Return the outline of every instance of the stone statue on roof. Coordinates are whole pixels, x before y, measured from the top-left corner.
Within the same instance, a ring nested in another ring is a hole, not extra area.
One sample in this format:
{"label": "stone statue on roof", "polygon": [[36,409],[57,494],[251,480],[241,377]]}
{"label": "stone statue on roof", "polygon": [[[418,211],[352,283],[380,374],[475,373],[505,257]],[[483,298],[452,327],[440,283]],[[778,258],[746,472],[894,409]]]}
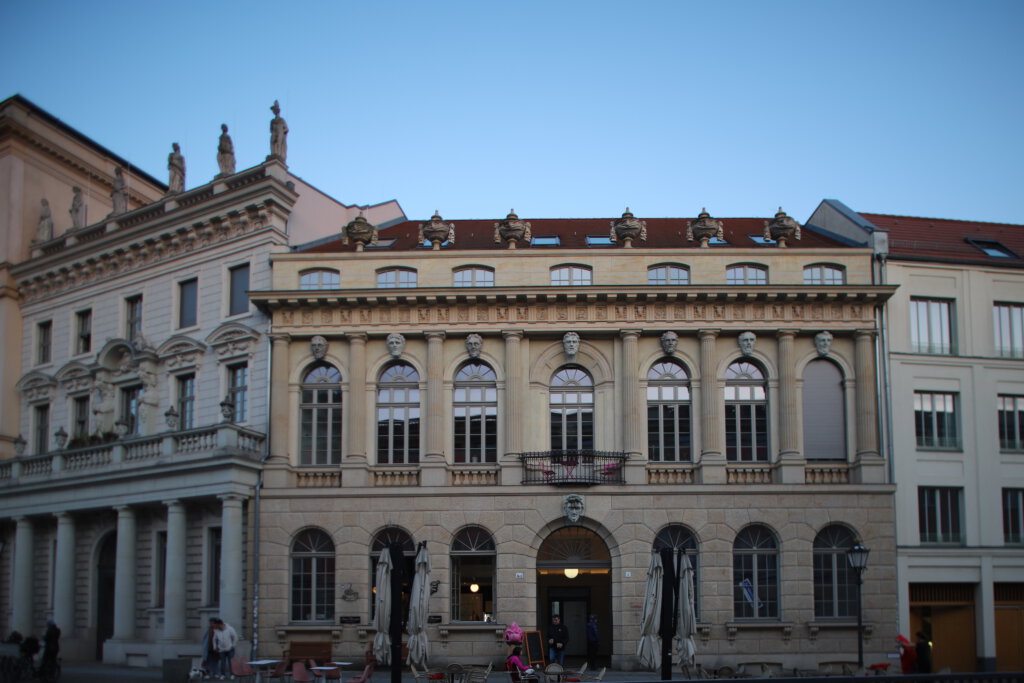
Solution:
{"label": "stone statue on roof", "polygon": [[220,172],[219,176],[226,176],[235,173],[236,162],[233,142],[228,132],[228,126],[222,123],[221,128],[222,132],[219,138],[217,153],[217,161]]}
{"label": "stone statue on roof", "polygon": [[41,203],[39,217],[35,238],[35,242],[43,242],[51,240],[53,236],[54,229],[51,210],[47,198],[42,198]]}
{"label": "stone statue on roof", "polygon": [[185,160],[181,153],[179,144],[175,141],[172,145],[172,151],[168,156],[168,167],[169,173],[168,194],[176,194],[184,191],[185,183]]}
{"label": "stone statue on roof", "polygon": [[280,109],[278,101],[276,99],[270,110],[274,113],[274,117],[270,123],[270,137],[271,157],[279,158],[282,162],[286,162],[287,150],[287,135],[289,130],[285,121],[280,115]]}

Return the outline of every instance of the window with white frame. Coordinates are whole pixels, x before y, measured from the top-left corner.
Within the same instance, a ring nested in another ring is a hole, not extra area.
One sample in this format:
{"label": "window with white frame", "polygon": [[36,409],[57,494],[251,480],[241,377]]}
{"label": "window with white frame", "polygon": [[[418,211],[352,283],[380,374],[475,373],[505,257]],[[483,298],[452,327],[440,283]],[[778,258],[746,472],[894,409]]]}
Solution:
{"label": "window with white frame", "polygon": [[36,331],[36,351],[37,349],[36,360],[37,364],[43,364],[51,362],[52,356],[52,334],[53,328],[52,321],[47,320],[37,324]]}
{"label": "window with white frame", "polygon": [[813,543],[813,570],[815,619],[834,619],[855,617],[857,606],[857,589],[856,576],[849,564],[847,551],[857,543],[854,535],[847,527],[837,524],[830,524],[817,533]]}
{"label": "window with white frame", "polygon": [[647,374],[647,416],[648,458],[653,461],[670,462],[691,461],[691,409],[690,378],[685,368],[678,361],[664,360],[653,365]]}
{"label": "window with white frame", "polygon": [[301,388],[300,419],[300,465],[338,465],[341,461],[342,411],[341,372],[332,365],[321,362],[313,365],[305,374]]}
{"label": "window with white frame", "polygon": [[247,362],[241,362],[227,366],[228,389],[227,394],[233,404],[234,422],[245,422],[248,418],[248,404],[249,370]]}
{"label": "window with white frame", "polygon": [[670,524],[657,533],[653,546],[653,551],[657,552],[663,549],[670,549],[680,553],[685,554],[693,571],[693,598],[696,617],[699,621],[701,601],[700,596],[700,558],[696,534],[684,525],[676,524]]}
{"label": "window with white frame", "polygon": [[726,452],[728,462],[768,462],[767,386],[765,375],[757,365],[748,361],[736,361],[727,368],[725,392]]}
{"label": "window with white frame", "polygon": [[75,314],[75,328],[76,332],[75,343],[75,354],[83,354],[91,351],[92,328],[92,312],[90,308],[85,310],[79,311]]}
{"label": "window with white frame", "polygon": [[683,266],[671,264],[659,264],[648,268],[648,285],[687,285],[690,283],[689,270]]}
{"label": "window with white frame", "polygon": [[481,527],[473,525],[462,528],[453,537],[451,548],[451,620],[456,621],[492,621],[495,613],[495,589],[496,545],[490,533]]}
{"label": "window with white frame", "polygon": [[962,489],[955,487],[918,487],[919,530],[921,543],[956,544],[963,542],[961,519],[962,513]]}
{"label": "window with white frame", "polygon": [[551,269],[550,274],[550,284],[554,286],[583,286],[592,284],[592,269],[586,266],[570,265],[556,267]]}
{"label": "window with white frame", "polygon": [[418,275],[416,270],[407,268],[393,268],[379,271],[377,272],[377,288],[412,288],[418,286]]}
{"label": "window with white frame", "polygon": [[756,264],[736,264],[728,267],[726,272],[727,284],[732,285],[764,285],[768,283],[768,269],[764,266]]}
{"label": "window with white frame", "polygon": [[291,547],[291,622],[333,622],[335,611],[335,546],[329,535],[321,529],[311,528],[301,531],[295,538]]}
{"label": "window with white frame", "polygon": [[1002,493],[1002,503],[1004,543],[1017,545],[1024,544],[1024,489],[1018,488],[1003,488]]}
{"label": "window with white frame", "polygon": [[299,290],[340,289],[340,272],[330,269],[314,269],[300,272],[300,277]]}
{"label": "window with white frame", "polygon": [[121,420],[126,426],[128,435],[138,435],[141,429],[140,418],[140,411],[143,392],[144,390],[142,385],[134,385],[121,388],[120,393],[121,402],[120,409]]}
{"label": "window with white frame", "polygon": [[133,342],[142,332],[143,310],[143,296],[141,294],[130,296],[125,298],[125,338]]}
{"label": "window with white frame", "polygon": [[1006,395],[999,395],[997,399],[1000,448],[1004,450],[1024,450],[1024,396]]}
{"label": "window with white frame", "polygon": [[1008,303],[995,303],[993,309],[995,352],[997,356],[1013,358],[1024,358],[1024,304]]}
{"label": "window with white frame", "polygon": [[470,266],[456,269],[453,273],[453,286],[458,287],[493,287],[495,283],[495,278],[494,269],[480,266]]}
{"label": "window with white frame", "polygon": [[804,268],[803,273],[803,282],[807,285],[841,285],[845,284],[845,269],[841,266],[833,264],[814,264]]}
{"label": "window with white frame", "polygon": [[178,283],[178,328],[185,328],[195,326],[198,321],[198,278],[192,278]]}
{"label": "window with white frame", "polygon": [[242,264],[229,268],[229,289],[228,316],[243,314],[249,312],[249,304],[247,293],[250,283],[250,268],[249,264]]}
{"label": "window with white frame", "polygon": [[34,446],[36,454],[43,454],[49,451],[50,404],[41,404],[33,406],[33,422]]}
{"label": "window with white frame", "polygon": [[779,603],[778,544],[774,534],[766,526],[755,524],[742,529],[734,541],[733,550],[733,603],[734,617],[738,619],[777,619],[779,615]]}
{"label": "window with white frame", "polygon": [[90,414],[90,396],[86,394],[73,397],[72,402],[72,432],[71,437],[74,439],[84,439],[89,436]]}
{"label": "window with white frame", "polygon": [[949,300],[913,297],[910,301],[910,319],[911,345],[914,352],[925,354],[941,354],[946,355],[954,353],[953,342],[953,302]]}
{"label": "window with white frame", "polygon": [[549,390],[550,432],[550,448],[554,451],[590,450],[594,448],[594,395],[593,380],[587,372],[578,367],[566,367],[557,371],[553,376]]}
{"label": "window with white frame", "polygon": [[195,373],[190,373],[176,376],[176,407],[179,417],[179,428],[185,430],[195,428]]}
{"label": "window with white frame", "polygon": [[497,461],[497,378],[493,369],[481,362],[469,362],[461,367],[455,377],[453,407],[454,463],[493,463]]}
{"label": "window with white frame", "polygon": [[382,465],[393,464],[418,464],[420,452],[420,393],[418,372],[408,363],[398,362],[387,367],[382,374],[378,383],[377,398],[377,462]]}
{"label": "window with white frame", "polygon": [[915,430],[917,447],[922,448],[949,449],[960,449],[960,442],[957,409],[958,405],[958,394],[947,392],[929,392],[919,391],[914,393]]}

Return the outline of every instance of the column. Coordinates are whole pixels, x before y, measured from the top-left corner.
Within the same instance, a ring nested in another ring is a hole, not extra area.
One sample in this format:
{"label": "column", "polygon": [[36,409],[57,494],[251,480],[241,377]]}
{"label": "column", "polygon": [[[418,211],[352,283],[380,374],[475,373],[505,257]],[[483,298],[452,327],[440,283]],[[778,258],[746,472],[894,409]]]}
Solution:
{"label": "column", "polygon": [[718,389],[716,344],[720,330],[714,329],[698,330],[700,345],[701,397],[701,425],[702,439],[700,455],[700,479],[702,483],[726,483],[726,474],[724,449],[723,412]]}
{"label": "column", "polygon": [[221,569],[220,588],[220,616],[238,631],[242,631],[243,606],[242,602],[243,588],[243,543],[242,512],[243,500],[241,496],[229,494],[218,497],[222,502]]}
{"label": "column", "polygon": [[74,518],[66,512],[59,512],[54,514],[57,519],[57,530],[54,587],[54,618],[64,638],[74,635],[75,555],[76,532]]}
{"label": "column", "polygon": [[165,559],[164,602],[164,638],[170,640],[178,640],[186,638],[186,515],[184,506],[178,499],[163,502],[167,509],[167,533]]}
{"label": "column", "polygon": [[32,632],[33,620],[33,587],[34,583],[33,560],[34,534],[31,520],[26,517],[17,517],[16,522],[12,594],[12,619],[11,628],[18,631],[26,636]]}
{"label": "column", "polygon": [[878,438],[875,356],[874,340],[876,333],[872,328],[855,331],[855,358],[856,394],[855,398],[856,426],[856,450],[854,480],[860,483],[884,483],[886,478],[884,463],[879,451]]}
{"label": "column", "polygon": [[134,510],[128,506],[117,506],[117,527],[114,620],[113,640],[132,640],[136,634],[136,606],[137,602],[136,589],[137,554],[136,549],[136,520]]}
{"label": "column", "polygon": [[777,335],[778,342],[779,392],[779,457],[778,470],[780,483],[805,483],[804,461],[799,450],[797,390],[796,381],[794,344],[797,330],[778,330]]}
{"label": "column", "polygon": [[503,330],[502,334],[505,341],[505,394],[504,411],[505,419],[503,427],[504,445],[504,455],[500,475],[502,485],[518,485],[522,479],[522,466],[517,457],[523,452],[524,408],[525,396],[523,389],[524,385],[522,354],[522,340],[525,333],[521,330]]}
{"label": "column", "polygon": [[428,331],[424,333],[427,340],[426,395],[426,424],[425,455],[428,460],[433,456],[443,457],[444,432],[443,377],[443,344],[445,337],[445,333],[440,331]]}
{"label": "column", "polygon": [[288,411],[289,397],[288,386],[289,364],[289,352],[290,336],[285,334],[273,334],[271,338],[270,417],[269,424],[274,426],[270,430],[270,455],[286,458],[288,451]]}
{"label": "column", "polygon": [[642,454],[643,417],[640,408],[640,392],[638,362],[639,355],[638,346],[640,330],[628,329],[619,331],[623,342],[622,365],[620,375],[620,385],[622,389],[622,397],[623,413],[622,417],[623,449],[631,459]]}
{"label": "column", "polygon": [[367,335],[364,331],[346,334],[349,344],[349,374],[348,429],[346,430],[348,446],[346,459],[352,458],[359,459],[365,462],[367,458],[366,433],[367,429],[366,420],[366,349]]}

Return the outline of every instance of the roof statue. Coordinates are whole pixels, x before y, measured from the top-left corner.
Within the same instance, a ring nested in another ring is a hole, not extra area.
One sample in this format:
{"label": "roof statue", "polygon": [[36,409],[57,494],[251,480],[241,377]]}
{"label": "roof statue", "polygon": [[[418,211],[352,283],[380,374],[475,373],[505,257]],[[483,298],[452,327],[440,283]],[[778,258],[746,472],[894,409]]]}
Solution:
{"label": "roof statue", "polygon": [[72,202],[69,212],[72,220],[72,228],[81,228],[86,226],[86,205],[80,188],[76,186],[72,188],[73,195]]}
{"label": "roof statue", "polygon": [[348,244],[350,240],[356,242],[356,251],[362,251],[365,246],[372,246],[377,244],[379,233],[377,227],[368,222],[361,211],[359,215],[342,229],[343,237],[343,244]]}
{"label": "roof statue", "polygon": [[631,248],[634,240],[638,239],[645,242],[647,238],[646,222],[634,217],[627,206],[625,211],[620,218],[610,222],[611,227],[610,238],[613,242],[621,242],[627,248]]}
{"label": "roof statue", "polygon": [[529,222],[520,220],[512,208],[504,220],[495,223],[494,241],[497,243],[505,243],[509,249],[515,249],[518,242],[532,242],[531,225]]}
{"label": "roof statue", "polygon": [[114,180],[111,193],[112,209],[111,216],[115,216],[123,214],[128,211],[128,195],[127,184],[124,177],[122,167],[116,167]]}
{"label": "roof statue", "polygon": [[771,221],[765,221],[765,226],[764,239],[776,241],[780,248],[785,248],[789,240],[794,239],[801,240],[801,229],[799,223],[788,215],[780,208]]}
{"label": "roof statue", "polygon": [[707,248],[710,240],[716,238],[720,240],[724,239],[723,221],[711,218],[706,209],[707,208],[703,208],[697,219],[688,222],[687,235],[687,240],[690,241],[700,240],[700,248]]}
{"label": "roof statue", "polygon": [[185,185],[185,160],[181,153],[179,144],[175,141],[172,145],[172,151],[168,156],[168,168],[169,172],[168,195],[181,193],[184,189]]}
{"label": "roof statue", "polygon": [[222,123],[221,128],[222,132],[219,138],[217,153],[217,161],[220,172],[218,176],[227,176],[235,173],[236,162],[233,142],[228,132],[228,126]]}
{"label": "roof statue", "polygon": [[455,234],[454,223],[446,223],[439,214],[436,209],[429,223],[420,224],[419,239],[419,243],[422,244],[428,240],[431,244],[433,250],[438,250],[445,241],[452,245],[455,240]]}
{"label": "roof statue", "polygon": [[280,106],[276,99],[270,109],[275,115],[270,124],[270,144],[271,152],[270,157],[279,159],[283,162],[286,162],[287,150],[287,135],[289,130],[285,121],[280,115]]}
{"label": "roof statue", "polygon": [[43,198],[41,201],[38,224],[34,241],[39,242],[50,241],[53,237],[53,227],[52,213],[47,199]]}

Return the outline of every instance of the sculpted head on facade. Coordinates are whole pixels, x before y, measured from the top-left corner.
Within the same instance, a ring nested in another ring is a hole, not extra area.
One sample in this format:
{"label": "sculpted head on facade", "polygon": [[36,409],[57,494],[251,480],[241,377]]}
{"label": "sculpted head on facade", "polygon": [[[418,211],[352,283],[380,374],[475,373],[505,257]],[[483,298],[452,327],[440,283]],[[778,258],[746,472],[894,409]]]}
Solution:
{"label": "sculpted head on facade", "polygon": [[562,505],[563,513],[570,523],[577,524],[585,513],[585,500],[583,495],[579,494],[569,494],[564,496]]}
{"label": "sculpted head on facade", "polygon": [[316,360],[322,360],[326,355],[328,348],[328,343],[324,336],[316,335],[310,341],[310,348],[312,354]]}
{"label": "sculpted head on facade", "polygon": [[563,337],[563,349],[568,359],[573,360],[575,359],[579,351],[580,345],[580,338],[577,332],[569,331]]}
{"label": "sculpted head on facade", "polygon": [[756,341],[756,335],[750,331],[745,331],[739,335],[738,344],[742,354],[748,356],[752,355]]}
{"label": "sculpted head on facade", "polygon": [[482,345],[483,341],[481,336],[476,333],[471,333],[466,337],[465,344],[469,357],[474,359],[479,358],[482,351]]}
{"label": "sculpted head on facade", "polygon": [[666,355],[673,355],[677,347],[678,341],[678,336],[675,332],[670,330],[663,333],[660,339],[660,344],[663,351]]}
{"label": "sculpted head on facade", "polygon": [[396,332],[388,334],[386,342],[389,352],[393,358],[399,358],[404,351],[406,341],[403,335]]}
{"label": "sculpted head on facade", "polygon": [[818,355],[823,357],[829,354],[833,340],[833,336],[829,331],[825,330],[818,333],[814,338],[814,344],[817,351]]}

